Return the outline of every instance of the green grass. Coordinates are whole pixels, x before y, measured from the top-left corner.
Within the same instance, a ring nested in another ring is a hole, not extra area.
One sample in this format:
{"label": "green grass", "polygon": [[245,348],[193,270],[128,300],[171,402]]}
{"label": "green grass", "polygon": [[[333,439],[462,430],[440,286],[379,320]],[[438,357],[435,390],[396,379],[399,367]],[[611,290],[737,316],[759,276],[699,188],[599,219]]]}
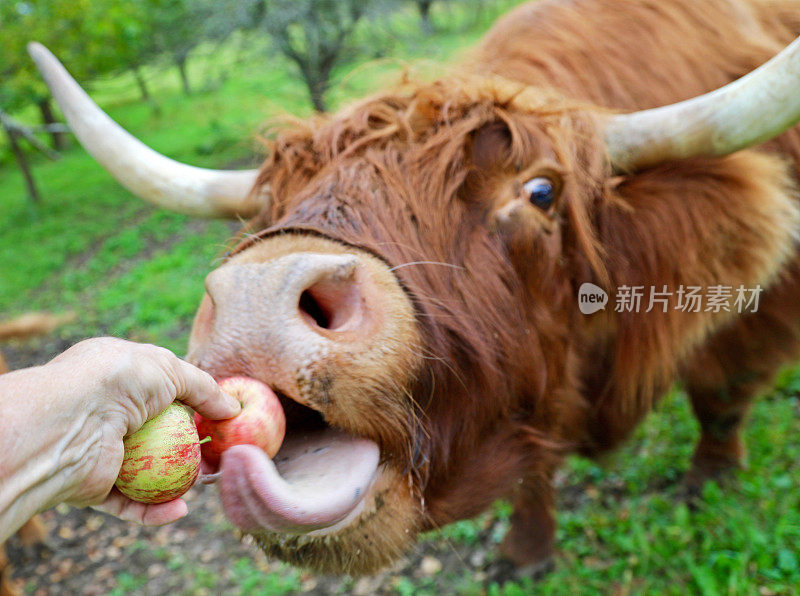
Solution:
{"label": "green grass", "polygon": [[135,576],[127,572],[120,572],[116,577],[118,586],[109,592],[110,596],[123,596],[127,594],[136,592],[144,587],[147,582],[147,577]]}
{"label": "green grass", "polygon": [[[798,413],[799,373],[790,370],[782,378],[778,390],[757,405],[747,429],[751,465],[728,486],[708,485],[698,508],[688,509],[677,496],[677,483],[686,469],[698,429],[683,395],[676,391],[663,402],[620,453],[602,465],[577,458],[568,461],[568,483],[584,496],[575,507],[559,511],[558,556],[555,570],[535,586],[526,582],[484,588],[467,570],[446,579],[449,592],[468,594],[666,594],[800,594],[800,489],[800,417]],[[21,176],[8,164],[0,168],[0,313],[8,317],[30,309],[75,310],[79,319],[64,331],[71,337],[104,333],[161,344],[183,354],[191,318],[201,296],[204,276],[211,270],[231,232],[224,222],[200,222],[152,208],[130,196],[78,147],[72,147],[59,162],[35,161],[35,175],[45,198],[43,204],[34,208],[25,199]],[[235,43],[212,52],[208,47],[190,64],[197,91],[187,98],[180,93],[176,73],[154,67],[145,69],[161,112],[137,102],[138,91],[128,74],[94,83],[92,93],[118,122],[156,149],[176,159],[203,166],[217,167],[256,155],[255,131],[269,118],[282,113],[307,114],[310,110],[305,91],[290,65],[250,39],[255,48],[244,63],[238,63]],[[381,86],[407,68],[435,73],[435,62],[453,58],[480,36],[492,19],[490,12],[475,23],[452,7],[439,11],[436,19],[449,26],[428,39],[418,38],[414,14],[401,14],[392,24],[391,59],[361,60],[338,70],[330,101],[336,106]],[[245,558],[231,567],[242,593],[285,594],[297,589],[299,577],[293,569],[266,575]],[[458,522],[423,539],[470,547],[476,545],[488,519],[508,519],[509,505],[501,503],[479,520]],[[404,577],[395,586],[397,594],[436,594],[439,589],[430,578]],[[213,591],[216,582],[197,565],[169,561],[184,568],[188,586]],[[117,594],[141,588],[142,578],[120,573]],[[368,44],[370,32],[361,30],[361,41]],[[495,4],[498,10],[512,2]]]}
{"label": "green grass", "polygon": [[242,596],[253,594],[265,596],[279,596],[295,592],[300,589],[299,571],[287,568],[286,573],[279,573],[265,574],[255,565],[251,559],[241,558],[233,564],[233,574],[240,588],[240,592]]}
{"label": "green grass", "polygon": [[[800,494],[798,490],[800,449],[800,421],[797,400],[779,395],[757,404],[746,432],[751,465],[723,487],[707,483],[701,503],[693,511],[676,496],[677,481],[686,469],[692,447],[698,432],[685,397],[676,391],[641,428],[634,439],[605,470],[576,460],[571,466],[575,480],[600,486],[589,502],[578,510],[560,513],[559,545],[563,552],[557,571],[542,584],[543,593],[559,593],[565,587],[600,593],[615,585],[632,593],[699,594],[749,594],[760,588],[779,594],[795,594],[800,584],[800,568],[795,555],[800,538]],[[609,485],[624,487],[621,498],[611,497],[602,489]]]}

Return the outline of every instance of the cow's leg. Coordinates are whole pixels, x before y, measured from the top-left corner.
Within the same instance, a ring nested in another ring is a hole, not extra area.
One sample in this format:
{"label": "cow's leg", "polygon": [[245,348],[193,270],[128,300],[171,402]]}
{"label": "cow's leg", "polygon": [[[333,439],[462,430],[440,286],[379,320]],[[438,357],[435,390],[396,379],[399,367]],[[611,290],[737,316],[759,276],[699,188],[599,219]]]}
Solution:
{"label": "cow's leg", "polygon": [[10,578],[10,568],[6,567],[4,570],[0,571],[0,596],[22,596],[23,593]]}
{"label": "cow's leg", "polygon": [[47,538],[47,528],[40,516],[36,515],[27,522],[18,530],[17,534],[19,537],[22,544],[27,547],[44,543]]}
{"label": "cow's leg", "polygon": [[517,566],[521,575],[536,575],[548,567],[552,558],[553,552],[556,526],[555,515],[555,493],[549,477],[527,481],[518,488],[514,501],[514,509],[509,530],[500,548],[501,554]]}
{"label": "cow's leg", "polygon": [[[27,522],[18,530],[17,534],[23,546],[28,547],[44,543],[47,537],[47,532],[46,527],[41,518],[37,515]],[[0,596],[22,596],[23,593],[11,579],[11,569],[4,544],[0,544]]]}
{"label": "cow's leg", "polygon": [[706,480],[721,478],[729,472],[742,466],[746,460],[746,449],[741,436],[741,430],[754,394],[736,387],[727,386],[710,391],[704,388],[690,387],[689,394],[693,409],[701,427],[701,435],[694,452],[691,467],[684,479],[686,488],[693,494],[699,491]]}
{"label": "cow's leg", "polygon": [[[4,584],[4,579],[6,576],[5,572],[8,566],[8,559],[6,551],[4,544],[0,544],[0,586]],[[4,593],[1,586],[0,589],[0,594],[4,594]]]}
{"label": "cow's leg", "polygon": [[22,593],[11,580],[10,573],[11,570],[8,561],[4,543],[0,545],[0,596],[21,596]]}
{"label": "cow's leg", "polygon": [[693,409],[701,427],[701,436],[694,454],[691,468],[685,479],[686,489],[697,491],[706,479],[717,477],[745,463],[746,451],[741,435],[741,430],[754,397],[769,387],[777,372],[783,367],[797,361],[800,350],[800,276],[793,276],[786,282],[763,296],[758,312],[745,315],[714,335],[698,353],[693,355],[684,367],[683,376]]}

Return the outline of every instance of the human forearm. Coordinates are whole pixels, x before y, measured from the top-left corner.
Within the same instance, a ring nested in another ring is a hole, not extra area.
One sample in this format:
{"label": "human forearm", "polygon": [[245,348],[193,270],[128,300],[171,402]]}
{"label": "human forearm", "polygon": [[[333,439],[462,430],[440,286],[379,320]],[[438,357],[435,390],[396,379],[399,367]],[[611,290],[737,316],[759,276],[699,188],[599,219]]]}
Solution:
{"label": "human forearm", "polygon": [[[93,436],[103,431],[88,423],[89,414],[73,402],[73,396],[57,386],[69,381],[69,372],[50,365],[23,370],[0,376],[0,418],[3,422],[3,429],[0,433],[0,536],[0,543],[35,513],[68,497],[79,467],[87,467],[86,455],[98,438]],[[54,396],[49,399],[41,399],[41,395]]]}

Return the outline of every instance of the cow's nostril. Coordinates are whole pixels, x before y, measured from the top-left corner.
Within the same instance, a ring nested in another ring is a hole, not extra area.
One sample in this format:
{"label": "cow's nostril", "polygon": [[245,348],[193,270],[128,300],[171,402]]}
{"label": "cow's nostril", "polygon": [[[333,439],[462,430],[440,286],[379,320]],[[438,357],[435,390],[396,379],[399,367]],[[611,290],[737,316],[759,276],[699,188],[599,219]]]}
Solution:
{"label": "cow's nostril", "polygon": [[301,294],[299,305],[301,313],[307,314],[316,324],[318,326],[324,329],[329,329],[330,319],[328,314],[319,302],[315,298],[312,293],[307,290]]}
{"label": "cow's nostril", "polygon": [[299,301],[298,307],[301,314],[311,326],[331,331],[344,331],[356,328],[362,318],[361,297],[358,284],[352,279],[347,280],[324,280],[316,283],[302,292]]}

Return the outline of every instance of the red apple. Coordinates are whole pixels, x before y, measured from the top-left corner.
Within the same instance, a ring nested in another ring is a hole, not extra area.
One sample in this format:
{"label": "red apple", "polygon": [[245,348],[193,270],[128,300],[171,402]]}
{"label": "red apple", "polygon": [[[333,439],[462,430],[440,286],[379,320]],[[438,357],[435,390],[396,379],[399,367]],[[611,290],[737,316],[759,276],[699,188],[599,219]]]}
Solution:
{"label": "red apple", "polygon": [[208,420],[195,413],[195,419],[200,437],[210,437],[211,441],[202,445],[202,455],[204,460],[214,466],[218,465],[222,452],[237,444],[250,444],[259,447],[271,458],[278,452],[285,436],[286,422],[283,409],[277,396],[267,385],[249,377],[240,376],[224,379],[218,383],[221,389],[239,400],[243,410],[236,416],[226,420]]}
{"label": "red apple", "polygon": [[115,486],[126,496],[135,501],[146,503],[163,503],[177,498],[189,490],[198,475],[200,460],[200,446],[198,434],[189,412],[180,405],[173,403],[159,415],[146,422],[140,429],[124,438],[124,458]]}

